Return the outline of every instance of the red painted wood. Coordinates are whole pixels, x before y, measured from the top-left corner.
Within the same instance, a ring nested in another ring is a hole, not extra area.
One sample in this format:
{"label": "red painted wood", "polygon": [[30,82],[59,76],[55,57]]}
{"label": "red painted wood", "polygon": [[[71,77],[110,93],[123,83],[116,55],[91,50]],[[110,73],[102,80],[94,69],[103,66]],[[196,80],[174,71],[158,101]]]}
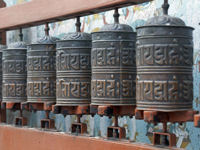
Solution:
{"label": "red painted wood", "polygon": [[[2,44],[6,45],[6,32],[4,31],[5,32],[1,32],[0,35],[0,40],[1,38],[0,44]],[[0,8],[6,7],[6,2],[5,4],[4,0],[0,0]]]}
{"label": "red painted wood", "polygon": [[[113,141],[81,136],[74,136],[62,133],[50,132],[44,131],[40,131],[36,129],[20,128],[18,128],[10,126],[6,126],[0,125],[0,150],[168,150],[166,149],[162,148],[157,148],[153,146],[139,143],[132,143],[123,141]],[[170,149],[175,150],[175,147]]]}
{"label": "red painted wood", "polygon": [[77,16],[81,16],[95,13],[111,9],[117,6],[117,7],[137,4],[150,1],[152,0],[32,0],[32,1],[17,5],[5,8],[0,9],[0,29],[15,29],[21,27],[33,26],[36,25],[43,24],[46,22],[53,22],[66,19],[73,18]]}

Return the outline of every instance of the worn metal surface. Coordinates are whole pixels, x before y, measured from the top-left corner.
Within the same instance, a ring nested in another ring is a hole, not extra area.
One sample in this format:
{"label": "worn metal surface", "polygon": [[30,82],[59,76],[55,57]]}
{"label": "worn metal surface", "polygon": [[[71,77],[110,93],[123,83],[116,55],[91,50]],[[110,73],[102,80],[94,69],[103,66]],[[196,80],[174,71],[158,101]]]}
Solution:
{"label": "worn metal surface", "polygon": [[3,49],[7,48],[6,47],[5,45],[1,45],[0,43],[0,102],[2,99],[2,53]]}
{"label": "worn metal surface", "polygon": [[26,61],[26,54],[27,50],[26,45],[24,42],[15,42],[17,43],[10,44],[7,49],[4,49],[3,52],[2,62],[3,64],[3,91],[2,89],[3,94],[2,101],[5,102],[22,102],[26,101],[26,80],[27,76]]}
{"label": "worn metal surface", "polygon": [[27,55],[27,101],[30,102],[56,102],[56,42],[57,38],[51,37],[47,35],[42,38],[36,42],[28,46]]}
{"label": "worn metal surface", "polygon": [[[92,79],[91,105],[114,105],[118,106],[125,105],[135,105],[135,81],[136,75],[135,52],[135,41],[136,35],[131,27],[127,25],[118,23],[116,19],[114,24],[108,24],[103,27],[100,31],[92,33]],[[117,19],[118,15],[114,18]]]}
{"label": "worn metal surface", "polygon": [[173,17],[167,15],[167,10],[164,9],[164,15],[152,18],[147,21],[145,25],[137,28],[137,57],[136,55],[137,63],[137,91],[136,89],[137,97],[137,109],[144,110],[167,111],[179,111],[188,110],[192,109],[193,97],[193,78],[192,74],[193,56],[193,39],[192,34],[193,28],[185,26],[185,23],[181,19]]}
{"label": "worn metal surface", "polygon": [[64,36],[61,40],[57,42],[56,68],[57,74],[57,87],[56,104],[62,106],[71,106],[86,105],[90,104],[90,97],[91,69],[91,63],[90,59],[91,47],[91,35],[87,33],[75,32],[73,33],[69,33]]}

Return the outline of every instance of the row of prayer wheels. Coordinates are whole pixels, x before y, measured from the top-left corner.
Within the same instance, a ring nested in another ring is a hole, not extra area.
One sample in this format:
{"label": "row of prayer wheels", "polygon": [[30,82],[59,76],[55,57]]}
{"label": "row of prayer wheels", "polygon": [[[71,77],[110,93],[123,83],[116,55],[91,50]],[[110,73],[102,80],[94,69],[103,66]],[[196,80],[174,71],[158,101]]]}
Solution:
{"label": "row of prayer wheels", "polygon": [[100,31],[90,34],[80,32],[80,22],[79,17],[76,24],[77,32],[68,33],[61,39],[59,39],[49,36],[47,27],[45,37],[27,46],[22,40],[22,35],[20,35],[22,41],[9,45],[7,49],[3,48],[2,65],[3,70],[2,91],[2,102],[54,102],[60,106],[73,106],[86,105],[109,106],[136,106],[140,110],[152,110],[164,112],[191,110],[193,98],[193,80],[192,76],[193,54],[193,47],[192,34],[193,28],[186,26],[184,22],[178,18],[170,17],[167,13],[168,8],[164,10],[164,16],[155,17],[147,21],[145,25],[137,28],[137,37],[131,26],[123,24],[119,24],[119,15],[116,8],[114,16],[115,24],[106,24]]}

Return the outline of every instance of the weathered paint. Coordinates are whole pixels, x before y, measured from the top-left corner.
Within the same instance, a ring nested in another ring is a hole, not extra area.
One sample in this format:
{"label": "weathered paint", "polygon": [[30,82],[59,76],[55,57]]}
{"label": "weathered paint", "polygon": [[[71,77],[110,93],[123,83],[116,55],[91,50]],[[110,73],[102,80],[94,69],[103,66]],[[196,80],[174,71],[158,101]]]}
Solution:
{"label": "weathered paint", "polygon": [[[199,95],[200,91],[200,71],[199,67],[200,57],[200,26],[198,25],[200,21],[200,0],[168,0],[171,6],[169,10],[169,14],[173,16],[179,17],[184,20],[187,25],[195,28],[194,35],[194,64],[193,68],[194,84],[194,109],[200,110],[200,99]],[[127,7],[120,9],[120,22],[131,25],[134,28],[138,26],[143,25],[147,19],[153,16],[162,14],[161,6],[164,0],[155,0],[152,2],[143,4],[136,6]],[[200,129],[194,127],[192,123],[184,123],[183,125],[173,124],[168,124],[168,129],[177,135],[177,147],[181,147],[190,150],[200,150]],[[154,130],[161,130],[161,125],[154,126],[154,125],[145,123],[144,121],[136,120],[134,118],[130,119],[129,117],[123,117],[119,119],[119,124],[125,127],[127,131],[127,138],[129,137],[131,140],[146,143],[150,143],[152,140],[152,134],[148,133]],[[100,27],[107,23],[113,23],[113,10],[108,12],[103,12],[95,15],[87,16],[81,18],[82,26],[81,31],[87,32],[98,31]],[[83,116],[82,121],[88,124],[88,131],[91,136],[106,136],[106,127],[112,124],[113,120],[106,117],[102,117],[95,115],[93,118],[89,116]],[[71,31],[75,31],[75,19],[71,19],[69,20],[50,24],[50,34],[58,37],[62,38],[63,34]],[[65,118],[61,115],[56,115],[52,114],[49,116],[55,120],[56,124],[56,128],[61,131],[70,132],[70,124],[75,121],[76,117],[74,116],[66,116]],[[25,41],[29,43],[44,35],[43,28],[44,30],[44,26],[40,26],[34,27],[24,30]],[[40,127],[40,119],[44,118],[45,116],[44,112],[24,112],[24,115],[30,118],[28,125],[32,127]],[[9,31],[7,38],[8,43],[18,40],[18,31]],[[9,117],[7,122],[13,123],[14,117],[19,115],[18,111],[13,113],[7,111]],[[9,6],[23,2],[29,0],[4,0]]]}
{"label": "weathered paint", "polygon": [[[14,150],[12,149],[21,150],[47,150],[45,149],[52,150],[87,150],[121,150],[160,150],[160,148],[145,144],[139,143],[133,142],[135,143],[131,143],[128,141],[114,141],[91,137],[77,136],[75,135],[65,134],[62,132],[46,132],[31,128],[16,128],[16,127],[0,125],[0,149],[5,150]],[[173,148],[172,150],[177,150],[177,148]],[[167,148],[163,148],[163,150],[167,150]]]}

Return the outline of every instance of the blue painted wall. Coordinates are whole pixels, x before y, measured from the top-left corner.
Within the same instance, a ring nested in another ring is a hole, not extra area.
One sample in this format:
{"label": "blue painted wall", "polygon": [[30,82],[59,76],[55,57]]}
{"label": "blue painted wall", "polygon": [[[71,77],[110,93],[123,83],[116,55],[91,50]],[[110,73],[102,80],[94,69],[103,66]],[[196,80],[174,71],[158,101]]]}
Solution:
{"label": "blue painted wall", "polygon": [[[194,64],[193,68],[194,84],[194,109],[199,110],[200,108],[199,104],[200,104],[199,94],[200,72],[199,65],[200,57],[200,27],[198,24],[200,21],[200,0],[169,0],[170,5],[169,13],[170,15],[182,18],[188,26],[191,26],[195,28],[194,35]],[[134,29],[138,26],[143,25],[148,18],[162,14],[161,6],[164,0],[154,0],[153,2],[145,3],[141,5],[135,6],[127,7],[120,9],[120,22],[131,25]],[[161,125],[153,126],[155,125],[148,124],[143,121],[135,120],[135,118],[124,117],[119,119],[119,124],[125,127],[127,131],[127,136],[130,140],[135,141],[147,143],[151,143],[152,139],[151,131],[156,130],[162,129]],[[177,124],[167,124],[170,131],[176,134],[177,138],[177,147],[181,147],[190,150],[200,150],[200,129],[194,128],[192,123],[185,123],[181,125]],[[113,22],[113,11],[110,11],[81,18],[82,26],[82,31],[87,32],[98,31],[104,24]],[[82,121],[88,124],[88,133],[92,136],[97,136],[106,137],[106,127],[113,124],[113,120],[106,117],[100,117],[96,115],[95,117],[87,116],[82,116]],[[50,34],[61,38],[64,35],[62,34],[71,31],[75,31],[75,19],[50,24]],[[65,118],[61,115],[57,115],[51,114],[51,118],[55,119],[57,129],[64,132],[70,132],[70,128],[71,122],[74,122],[76,118],[75,116],[66,116]],[[28,44],[40,37],[44,35],[43,28],[44,30],[44,26],[37,26],[39,27],[34,27],[24,30],[25,40]],[[30,127],[40,127],[40,119],[44,118],[44,112],[24,112],[24,115],[30,118],[28,123]],[[18,31],[9,31],[7,34],[7,38],[8,44],[14,41],[18,41]],[[14,117],[19,115],[19,112],[12,112],[8,111],[8,120],[7,118],[8,123],[13,123]],[[5,0],[8,6],[10,6],[28,1],[29,0]]]}

